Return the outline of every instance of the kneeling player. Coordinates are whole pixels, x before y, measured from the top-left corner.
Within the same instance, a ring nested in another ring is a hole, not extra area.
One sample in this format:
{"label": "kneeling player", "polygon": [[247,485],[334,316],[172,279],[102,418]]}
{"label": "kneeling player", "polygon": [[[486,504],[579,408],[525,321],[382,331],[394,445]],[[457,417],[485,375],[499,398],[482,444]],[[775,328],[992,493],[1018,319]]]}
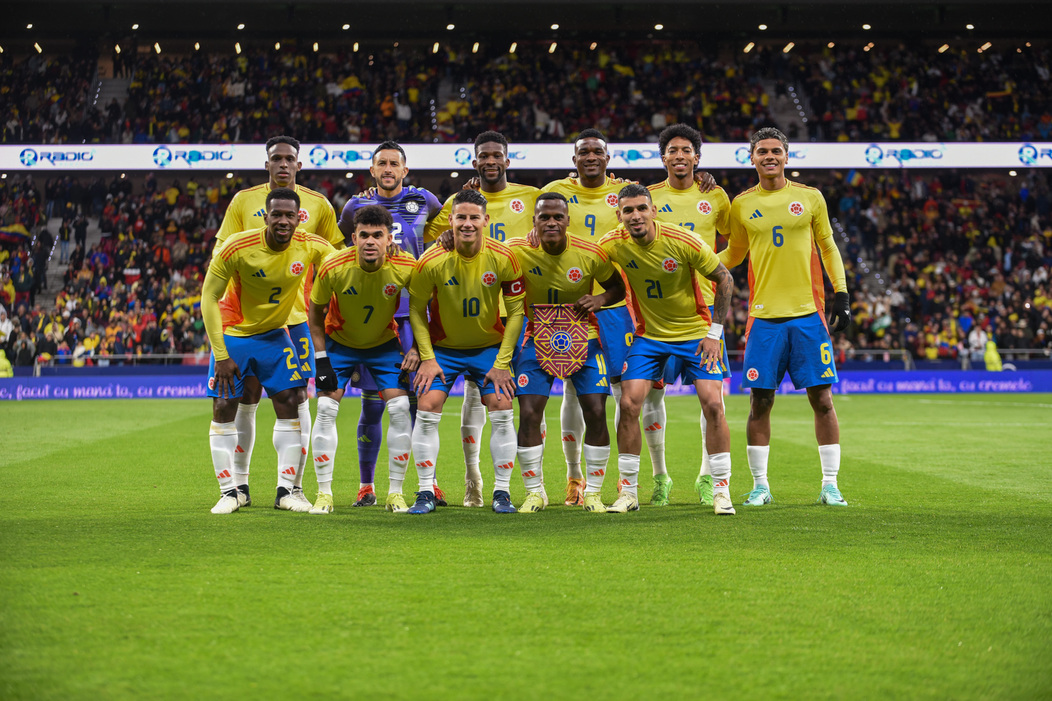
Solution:
{"label": "kneeling player", "polygon": [[[516,363],[520,421],[518,436],[518,457],[528,496],[519,510],[526,513],[540,511],[549,503],[543,482],[543,455],[542,422],[554,377],[559,376],[574,387],[584,414],[585,426],[583,451],[586,477],[583,504],[586,511],[605,512],[600,493],[610,452],[605,406],[610,391],[606,360],[599,343],[595,312],[624,298],[624,283],[603,251],[593,243],[568,235],[569,214],[567,199],[559,193],[544,193],[537,198],[533,225],[541,246],[533,248],[525,238],[511,241],[511,249],[524,273],[527,315],[529,319],[527,339]],[[599,281],[607,291],[598,295],[590,294],[593,281]]]}
{"label": "kneeling player", "polygon": [[393,217],[385,208],[374,204],[358,210],[354,216],[354,246],[325,258],[312,291],[309,323],[315,347],[327,349],[316,353],[318,401],[317,416],[312,437],[312,452],[320,493],[310,513],[325,514],[333,510],[331,484],[338,439],[335,421],[346,384],[359,364],[365,366],[375,380],[390,417],[387,439],[390,484],[386,504],[388,511],[405,512],[407,507],[401,492],[411,448],[411,419],[407,383],[400,380],[400,374],[416,369],[418,354],[412,348],[403,356],[394,321],[401,290],[409,284],[416,261],[409,253],[401,251],[390,257],[386,253],[392,241]]}
{"label": "kneeling player", "polygon": [[624,226],[604,236],[599,245],[624,271],[631,289],[637,324],[636,337],[631,347],[622,376],[621,414],[618,424],[619,465],[621,494],[609,510],[616,513],[638,509],[637,484],[641,438],[639,423],[640,409],[654,381],[661,379],[666,363],[672,356],[684,360],[684,376],[695,386],[707,423],[707,437],[714,482],[714,510],[716,514],[735,514],[729,495],[730,462],[729,435],[722,401],[721,325],[713,323],[695,280],[695,272],[716,283],[714,307],[719,318],[725,318],[733,288],[730,275],[711,248],[696,236],[673,225],[654,222],[655,210],[649,190],[637,185],[628,185],[619,192],[618,216]]}

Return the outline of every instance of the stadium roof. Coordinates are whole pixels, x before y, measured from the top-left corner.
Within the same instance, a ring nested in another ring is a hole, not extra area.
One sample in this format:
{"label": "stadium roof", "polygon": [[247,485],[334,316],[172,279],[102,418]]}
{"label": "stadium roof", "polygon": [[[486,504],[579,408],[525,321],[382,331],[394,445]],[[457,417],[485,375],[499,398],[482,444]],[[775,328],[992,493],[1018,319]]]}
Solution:
{"label": "stadium roof", "polygon": [[271,2],[252,0],[161,2],[154,0],[125,0],[118,2],[76,2],[68,0],[37,0],[25,3],[5,3],[5,48],[31,47],[38,40],[91,43],[135,35],[141,46],[165,39],[193,42],[275,40],[294,42],[380,41],[513,40],[689,39],[702,41],[783,39],[800,40],[851,36],[902,39],[975,39],[985,41],[1003,37],[1026,38],[1044,42],[1052,28],[1052,13],[1047,2],[995,2],[971,0],[944,3],[886,0],[879,4],[847,0],[822,0],[789,4],[756,0],[628,3],[593,0],[517,0],[464,0],[454,3],[390,0],[374,3],[321,0],[306,2]]}

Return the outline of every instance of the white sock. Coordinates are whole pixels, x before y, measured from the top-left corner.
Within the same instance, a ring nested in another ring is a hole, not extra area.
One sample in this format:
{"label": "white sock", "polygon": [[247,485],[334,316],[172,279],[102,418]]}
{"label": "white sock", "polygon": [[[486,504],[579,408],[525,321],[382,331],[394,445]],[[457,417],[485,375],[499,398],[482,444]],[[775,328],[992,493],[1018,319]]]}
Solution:
{"label": "white sock", "polygon": [[713,492],[725,494],[729,496],[729,480],[731,476],[731,456],[730,452],[712,454],[709,456],[713,480]]}
{"label": "white sock", "polygon": [[712,474],[711,470],[710,459],[707,449],[706,433],[707,429],[707,422],[703,410],[700,416],[702,459],[698,477]]}
{"label": "white sock", "polygon": [[487,411],[481,400],[481,396],[478,388],[473,381],[465,381],[464,388],[464,399],[461,411],[461,425],[462,445],[465,459],[466,479],[481,478],[479,466],[480,459],[481,437],[487,418]]}
{"label": "white sock", "polygon": [[515,456],[517,448],[517,440],[514,425],[514,410],[490,411],[490,418],[492,423],[490,445],[490,452],[494,466],[495,478],[494,491],[510,492],[510,481],[515,462]]}
{"label": "white sock", "polygon": [[308,399],[298,405],[298,415],[300,423],[301,454],[295,481],[293,485],[302,488],[302,482],[308,457],[308,452],[311,446],[311,423],[310,404]]}
{"label": "white sock", "polygon": [[614,424],[615,428],[619,424],[620,412],[620,400],[622,395],[620,382],[617,382],[610,385],[612,399],[615,407],[614,418]]}
{"label": "white sock", "polygon": [[238,444],[238,433],[235,422],[218,423],[213,420],[210,424],[209,437],[209,442],[215,474],[219,483],[220,491],[224,494],[237,488],[234,470],[234,451]]}
{"label": "white sock", "polygon": [[278,486],[283,487],[291,491],[294,487],[302,453],[302,448],[300,432],[301,428],[299,419],[277,419],[274,424],[273,435],[273,444],[277,453],[278,463]]}
{"label": "white sock", "polygon": [[841,449],[840,444],[828,444],[819,446],[820,459],[823,477],[822,486],[832,485],[836,486],[841,456]]}
{"label": "white sock", "polygon": [[601,491],[611,449],[609,445],[599,446],[590,445],[586,443],[582,446],[586,470],[586,483],[585,494],[597,493]]}
{"label": "white sock", "polygon": [[317,401],[317,417],[314,423],[311,444],[314,467],[318,484],[319,493],[332,495],[331,486],[334,469],[334,460],[338,445],[338,435],[336,427],[336,419],[339,408],[339,402],[331,397],[319,397]]}
{"label": "white sock", "polygon": [[641,408],[641,421],[644,427],[644,434],[651,458],[654,476],[667,475],[665,460],[665,427],[667,419],[664,401],[665,390],[652,387],[645,398]]}
{"label": "white sock", "polygon": [[255,420],[258,403],[254,404],[239,404],[234,422],[237,432],[237,445],[234,451],[233,462],[233,470],[238,485],[248,485],[250,467],[256,432]]}
{"label": "white sock", "polygon": [[418,490],[433,492],[434,486],[437,458],[440,445],[438,429],[441,417],[441,413],[430,412],[418,410],[415,424],[412,434],[412,450],[418,475]]}
{"label": "white sock", "polygon": [[412,447],[412,423],[410,411],[410,404],[408,396],[397,396],[387,402],[386,407],[389,418],[389,425],[386,439],[387,443],[389,459],[389,493],[402,493],[403,484]]}
{"label": "white sock", "polygon": [[582,479],[581,465],[581,447],[585,425],[583,411],[580,406],[576,391],[571,381],[564,381],[564,392],[560,411],[562,447],[567,468],[567,479]]}
{"label": "white sock", "polygon": [[768,461],[770,446],[755,446],[749,445],[747,448],[747,456],[750,470],[752,474],[754,482],[754,488],[760,486],[769,487],[767,476]]}
{"label": "white sock", "polygon": [[542,445],[525,447],[519,445],[517,452],[521,472],[527,493],[532,492],[539,492],[543,490],[543,443]]}
{"label": "white sock", "polygon": [[637,484],[640,461],[640,455],[624,454],[620,454],[618,458],[619,484],[621,488],[621,492],[637,497]]}

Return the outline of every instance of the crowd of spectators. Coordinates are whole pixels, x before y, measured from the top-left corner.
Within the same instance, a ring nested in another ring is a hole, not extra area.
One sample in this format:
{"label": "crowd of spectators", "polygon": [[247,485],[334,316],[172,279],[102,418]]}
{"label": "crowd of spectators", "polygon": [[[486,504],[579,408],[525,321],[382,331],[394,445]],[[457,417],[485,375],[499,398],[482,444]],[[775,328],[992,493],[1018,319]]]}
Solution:
{"label": "crowd of spectators", "polygon": [[8,86],[13,97],[4,134],[6,142],[97,141],[115,143],[261,142],[274,133],[296,133],[303,141],[375,142],[387,139],[424,142],[465,142],[484,129],[495,129],[518,141],[566,141],[583,128],[598,127],[617,141],[653,140],[666,124],[684,122],[697,126],[709,141],[744,141],[752,130],[771,121],[772,102],[787,101],[790,86],[809,108],[808,125],[794,124],[789,138],[824,140],[945,140],[1048,139],[1052,125],[1048,48],[936,52],[934,47],[802,45],[787,53],[761,45],[746,54],[737,46],[690,43],[622,41],[597,45],[566,43],[550,54],[547,44],[525,43],[514,53],[480,53],[447,45],[434,54],[429,47],[409,46],[325,53],[247,49],[242,54],[136,55],[134,64],[117,64],[131,79],[127,102],[85,107],[83,93],[92,74],[90,59],[75,60],[70,71],[59,70],[63,62],[36,57],[5,68],[0,89]]}
{"label": "crowd of spectators", "polygon": [[855,185],[833,175],[823,187],[837,231],[843,231],[848,240],[845,257],[854,298],[854,324],[837,346],[841,349],[907,349],[916,360],[948,359],[981,363],[987,340],[1003,348],[1052,350],[1052,183],[1046,170],[1030,170],[1017,177],[961,171],[926,173],[903,171],[873,171]]}

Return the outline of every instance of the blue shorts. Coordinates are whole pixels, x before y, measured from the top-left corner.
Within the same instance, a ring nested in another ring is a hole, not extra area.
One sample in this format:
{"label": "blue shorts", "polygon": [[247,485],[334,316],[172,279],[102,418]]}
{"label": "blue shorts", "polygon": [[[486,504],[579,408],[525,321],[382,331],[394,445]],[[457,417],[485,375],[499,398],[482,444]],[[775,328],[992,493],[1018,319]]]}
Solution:
{"label": "blue shorts", "polygon": [[622,381],[639,379],[653,381],[661,379],[667,363],[671,358],[678,357],[682,362],[682,374],[684,381],[692,384],[697,380],[713,380],[721,382],[725,366],[721,360],[719,368],[711,372],[702,367],[700,357],[696,354],[701,339],[671,342],[665,342],[637,336],[628,354],[626,371],[622,374]]}
{"label": "blue shorts", "polygon": [[627,306],[608,308],[595,313],[598,326],[599,337],[608,365],[611,381],[617,381],[623,373],[629,349],[634,341],[634,325]]}
{"label": "blue shorts", "polygon": [[[674,384],[677,378],[681,375],[684,364],[683,360],[679,356],[669,357],[664,370],[663,381],[665,385],[669,385]],[[722,364],[724,368],[723,374],[723,378],[727,379],[731,377],[729,369],[729,358],[725,343],[725,334],[721,334],[720,343],[722,355]],[[709,305],[710,317],[714,311],[712,306]]]}
{"label": "blue shorts", "polygon": [[781,320],[773,320],[750,318],[743,368],[742,388],[778,389],[787,369],[795,388],[800,389],[839,382],[833,359],[832,343],[823,318],[817,312],[807,316]]}
{"label": "blue shorts", "polygon": [[[287,389],[306,386],[308,375],[302,370],[294,344],[287,330],[283,327],[271,331],[246,337],[223,336],[229,357],[236,362],[242,379],[235,378],[234,398],[243,395],[244,377],[255,376],[270,396]],[[221,397],[214,387],[215,357],[213,352],[210,357],[207,396],[215,398]]]}
{"label": "blue shorts", "polygon": [[[353,369],[349,376],[352,386],[366,392],[376,392],[380,389],[388,389],[380,387],[366,366],[363,364],[359,367]],[[413,336],[411,326],[408,317],[396,317],[395,321],[398,326],[398,336],[401,343],[401,350],[403,354],[413,346]],[[340,381],[342,388],[346,381],[341,375]]]}
{"label": "blue shorts", "polygon": [[[568,379],[573,383],[578,395],[593,394],[610,395],[609,382],[605,357],[597,339],[588,340],[588,355],[585,364]],[[538,395],[549,396],[554,377],[541,368],[536,358],[534,341],[531,337],[524,346],[515,368],[517,374],[516,379],[517,393],[521,395]]]}
{"label": "blue shorts", "polygon": [[375,347],[366,349],[354,349],[341,344],[329,337],[326,344],[329,357],[337,376],[340,387],[344,387],[355,372],[364,367],[370,374],[370,379],[375,381],[378,391],[393,389],[409,390],[409,385],[399,380],[402,373],[400,366],[403,360],[403,355],[398,341],[394,339]]}
{"label": "blue shorts", "polygon": [[315,360],[315,350],[308,323],[303,322],[288,327],[289,335],[297,351],[301,372],[308,373],[308,376],[314,377],[316,371]]}
{"label": "blue shorts", "polygon": [[466,381],[473,381],[479,389],[481,395],[493,394],[496,390],[492,384],[487,384],[484,388],[485,375],[491,370],[498,355],[500,346],[496,345],[490,347],[475,349],[453,349],[434,346],[434,350],[437,361],[444,373],[447,382],[442,382],[441,377],[436,376],[428,390],[441,390],[448,395],[457,377],[462,374]]}

